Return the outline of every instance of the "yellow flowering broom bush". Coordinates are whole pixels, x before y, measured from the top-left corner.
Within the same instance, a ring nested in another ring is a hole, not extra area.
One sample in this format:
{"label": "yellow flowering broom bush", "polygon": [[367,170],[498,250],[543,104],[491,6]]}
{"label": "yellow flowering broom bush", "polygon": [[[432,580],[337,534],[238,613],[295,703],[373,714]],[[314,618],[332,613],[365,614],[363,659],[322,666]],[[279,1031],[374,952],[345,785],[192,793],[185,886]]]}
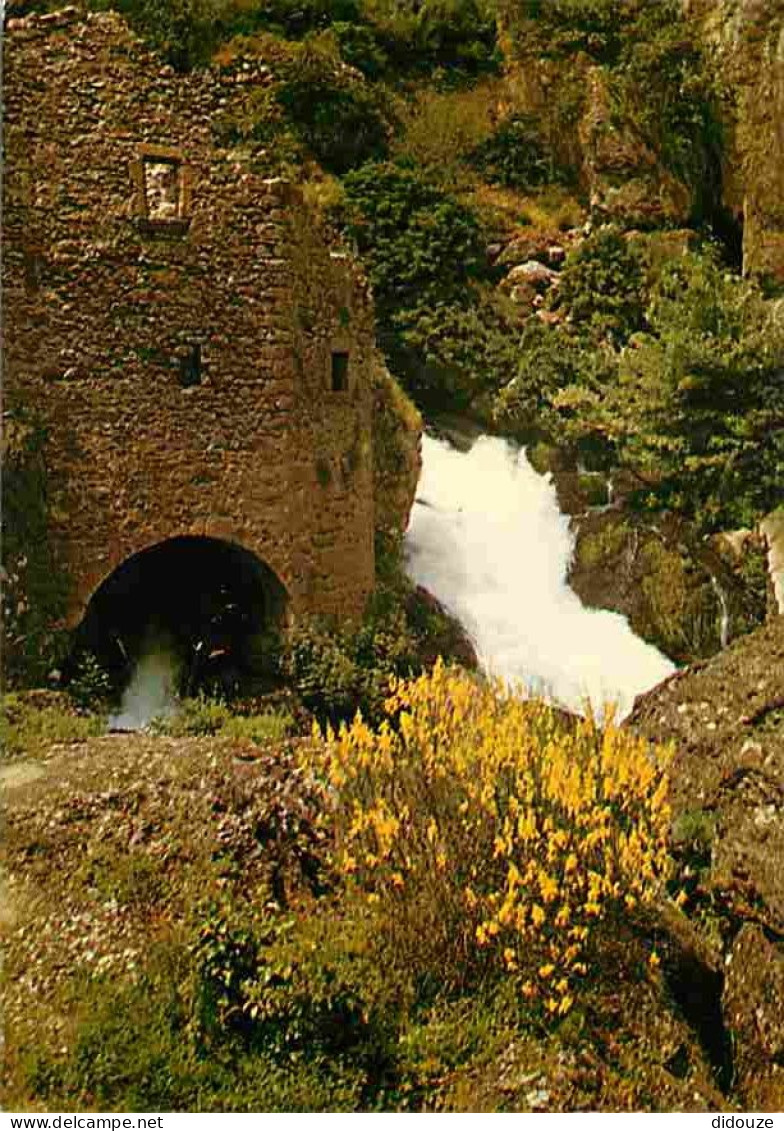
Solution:
{"label": "yellow flowering broom bush", "polygon": [[515,973],[523,996],[547,1015],[567,1014],[580,978],[586,971],[587,946],[598,925],[618,911],[652,901],[669,871],[666,838],[670,820],[666,771],[670,750],[652,750],[648,743],[609,723],[601,730],[591,718],[568,723],[547,705],[481,682],[439,662],[431,672],[411,681],[393,681],[385,709],[389,718],[373,731],[360,719],[317,737],[308,752],[314,768],[330,782],[335,802],[338,866],[380,913],[378,928],[391,955],[414,972],[430,974],[447,987],[458,988],[494,966]]}

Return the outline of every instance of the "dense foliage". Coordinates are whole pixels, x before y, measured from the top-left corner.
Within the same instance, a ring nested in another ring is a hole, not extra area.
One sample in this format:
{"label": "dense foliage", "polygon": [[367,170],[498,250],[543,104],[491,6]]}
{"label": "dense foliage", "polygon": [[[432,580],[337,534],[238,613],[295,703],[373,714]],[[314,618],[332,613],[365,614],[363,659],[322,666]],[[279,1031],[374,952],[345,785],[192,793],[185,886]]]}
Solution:
{"label": "dense foliage", "polygon": [[560,164],[542,137],[536,117],[532,115],[515,115],[503,118],[492,134],[476,146],[469,156],[470,163],[488,183],[523,190],[530,190],[546,184],[571,183],[575,177],[575,171]]}
{"label": "dense foliage", "polygon": [[380,534],[377,539],[377,585],[360,624],[342,624],[322,618],[299,618],[285,635],[279,661],[281,675],[299,696],[304,705],[320,719],[334,722],[352,718],[359,709],[368,720],[381,720],[391,679],[418,674],[432,664],[435,655],[465,657],[465,641],[459,625],[434,600],[427,601],[403,574],[400,541]]}
{"label": "dense foliage", "polygon": [[291,123],[297,136],[324,168],[336,173],[343,173],[367,161],[383,157],[386,150],[388,129],[384,99],[375,89],[361,82],[341,65],[339,57],[332,56],[315,42],[307,42],[295,56],[293,65],[286,69],[276,99],[286,121]]}
{"label": "dense foliage", "polygon": [[645,332],[618,360],[616,380],[600,386],[589,382],[567,389],[553,399],[557,408],[571,416],[577,434],[600,436],[613,446],[619,460],[639,477],[638,501],[650,507],[673,509],[708,530],[754,524],[756,516],[780,504],[784,472],[784,333],[779,319],[754,284],[727,273],[714,255],[690,255],[666,268],[651,295]]}
{"label": "dense foliage", "polygon": [[617,228],[608,226],[593,232],[569,258],[560,276],[554,304],[567,313],[572,323],[585,329],[598,339],[606,339],[617,345],[625,343],[634,331],[642,329],[645,297],[643,263]]}

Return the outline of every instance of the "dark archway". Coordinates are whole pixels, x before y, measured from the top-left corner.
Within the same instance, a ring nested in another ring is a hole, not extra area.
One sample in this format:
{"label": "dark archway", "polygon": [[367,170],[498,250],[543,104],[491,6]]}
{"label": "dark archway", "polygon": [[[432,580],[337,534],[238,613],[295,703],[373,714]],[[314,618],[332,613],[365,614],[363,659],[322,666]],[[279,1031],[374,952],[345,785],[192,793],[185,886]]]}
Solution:
{"label": "dark archway", "polygon": [[84,652],[91,652],[110,676],[115,692],[124,688],[137,661],[152,647],[164,647],[176,657],[181,694],[193,694],[203,689],[228,694],[247,687],[249,681],[265,678],[265,659],[272,653],[274,636],[286,610],[286,591],[274,572],[253,554],[238,545],[207,537],[181,536],[157,544],[128,558],[102,582],[91,598],[84,617],[76,631],[67,678]]}

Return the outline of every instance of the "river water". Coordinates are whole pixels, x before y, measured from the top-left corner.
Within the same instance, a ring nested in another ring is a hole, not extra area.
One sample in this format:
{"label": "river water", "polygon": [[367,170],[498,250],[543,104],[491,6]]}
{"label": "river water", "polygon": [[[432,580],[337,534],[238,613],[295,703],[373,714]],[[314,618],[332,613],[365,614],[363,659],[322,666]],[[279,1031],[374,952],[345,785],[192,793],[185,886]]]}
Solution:
{"label": "river water", "polygon": [[498,437],[481,436],[466,453],[426,434],[423,440],[423,469],[406,539],[407,568],[410,578],[433,593],[461,622],[473,640],[484,670],[577,711],[590,704],[597,713],[612,702],[623,716],[631,709],[635,696],[666,678],[674,669],[670,660],[635,635],[622,615],[585,608],[565,580],[574,542],[567,517],[560,513],[552,480],[535,472],[521,449]]}

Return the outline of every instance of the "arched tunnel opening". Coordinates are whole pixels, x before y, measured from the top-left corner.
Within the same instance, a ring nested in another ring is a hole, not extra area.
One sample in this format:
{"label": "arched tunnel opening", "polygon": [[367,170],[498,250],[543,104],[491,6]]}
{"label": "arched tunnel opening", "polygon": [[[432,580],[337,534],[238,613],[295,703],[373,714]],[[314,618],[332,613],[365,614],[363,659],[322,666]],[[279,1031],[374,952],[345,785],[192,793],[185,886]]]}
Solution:
{"label": "arched tunnel opening", "polygon": [[226,698],[268,689],[274,680],[273,659],[276,639],[286,608],[286,591],[274,572],[251,552],[235,544],[207,537],[181,536],[158,544],[126,559],[103,582],[90,598],[83,620],[75,632],[69,660],[64,671],[65,682],[74,677],[85,654],[92,654],[109,678],[115,698],[127,688],[139,666],[153,656],[164,657],[175,696],[190,696],[205,693]]}

